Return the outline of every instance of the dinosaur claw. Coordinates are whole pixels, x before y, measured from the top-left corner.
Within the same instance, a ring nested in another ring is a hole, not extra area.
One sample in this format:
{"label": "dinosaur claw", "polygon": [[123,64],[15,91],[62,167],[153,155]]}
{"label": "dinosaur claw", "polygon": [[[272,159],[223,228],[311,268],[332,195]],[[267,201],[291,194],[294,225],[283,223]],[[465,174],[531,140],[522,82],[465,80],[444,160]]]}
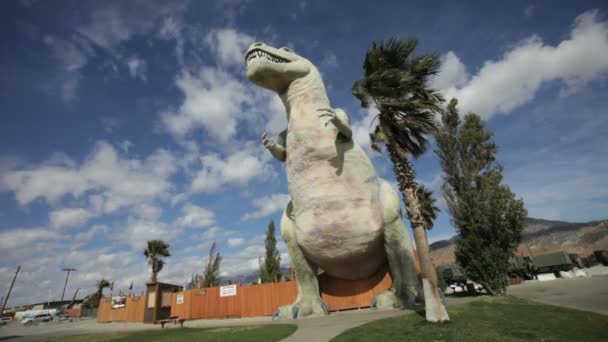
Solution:
{"label": "dinosaur claw", "polygon": [[325,314],[329,314],[328,307],[327,303],[323,301],[322,300],[321,305],[322,309],[324,310]]}
{"label": "dinosaur claw", "polygon": [[292,317],[293,319],[297,319],[299,310],[298,306],[294,305],[291,309],[292,313]]}

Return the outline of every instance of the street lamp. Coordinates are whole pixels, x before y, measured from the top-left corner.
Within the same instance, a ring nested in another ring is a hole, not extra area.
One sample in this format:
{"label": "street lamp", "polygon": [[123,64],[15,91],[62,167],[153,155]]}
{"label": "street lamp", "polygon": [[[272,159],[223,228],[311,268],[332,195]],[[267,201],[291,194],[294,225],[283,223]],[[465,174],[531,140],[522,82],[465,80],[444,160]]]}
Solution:
{"label": "street lamp", "polygon": [[64,300],[64,296],[68,281],[69,277],[71,271],[77,271],[76,269],[72,268],[65,268],[61,270],[63,271],[67,271],[66,279],[65,282],[61,298],[61,302],[62,301]]}

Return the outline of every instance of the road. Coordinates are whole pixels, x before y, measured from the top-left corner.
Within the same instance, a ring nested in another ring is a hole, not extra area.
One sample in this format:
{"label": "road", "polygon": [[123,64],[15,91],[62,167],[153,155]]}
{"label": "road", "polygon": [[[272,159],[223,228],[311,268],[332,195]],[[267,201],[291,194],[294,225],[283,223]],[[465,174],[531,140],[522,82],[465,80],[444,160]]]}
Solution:
{"label": "road", "polygon": [[509,295],[542,303],[561,306],[586,311],[596,312],[601,314],[608,315],[608,275],[601,275],[592,277],[565,279],[559,279],[543,282],[529,282],[522,284],[509,287],[508,292]]}

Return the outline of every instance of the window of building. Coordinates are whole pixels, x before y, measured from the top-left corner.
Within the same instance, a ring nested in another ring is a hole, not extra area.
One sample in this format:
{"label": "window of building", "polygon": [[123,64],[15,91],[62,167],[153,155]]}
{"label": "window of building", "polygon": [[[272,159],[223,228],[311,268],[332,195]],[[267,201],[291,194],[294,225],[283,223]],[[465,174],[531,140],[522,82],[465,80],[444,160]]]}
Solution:
{"label": "window of building", "polygon": [[151,291],[148,293],[147,308],[153,308],[155,307],[155,303],[156,295],[155,291]]}
{"label": "window of building", "polygon": [[161,306],[164,307],[170,307],[171,305],[172,291],[163,291],[162,294]]}

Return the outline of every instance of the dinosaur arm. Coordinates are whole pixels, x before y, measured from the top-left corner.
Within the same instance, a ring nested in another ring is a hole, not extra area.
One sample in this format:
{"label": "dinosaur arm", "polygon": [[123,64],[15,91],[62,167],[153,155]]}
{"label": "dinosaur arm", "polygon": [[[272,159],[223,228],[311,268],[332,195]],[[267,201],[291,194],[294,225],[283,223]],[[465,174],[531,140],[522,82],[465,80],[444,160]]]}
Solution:
{"label": "dinosaur arm", "polygon": [[339,109],[319,109],[318,111],[323,112],[320,115],[320,117],[326,116],[329,117],[329,121],[335,126],[342,135],[348,139],[352,139],[352,131],[350,127],[349,122],[348,116],[344,110],[337,108]]}
{"label": "dinosaur arm", "polygon": [[280,133],[276,142],[269,138],[266,133],[262,136],[262,140],[263,144],[277,160],[284,162],[286,159],[286,137],[287,131],[285,130]]}

